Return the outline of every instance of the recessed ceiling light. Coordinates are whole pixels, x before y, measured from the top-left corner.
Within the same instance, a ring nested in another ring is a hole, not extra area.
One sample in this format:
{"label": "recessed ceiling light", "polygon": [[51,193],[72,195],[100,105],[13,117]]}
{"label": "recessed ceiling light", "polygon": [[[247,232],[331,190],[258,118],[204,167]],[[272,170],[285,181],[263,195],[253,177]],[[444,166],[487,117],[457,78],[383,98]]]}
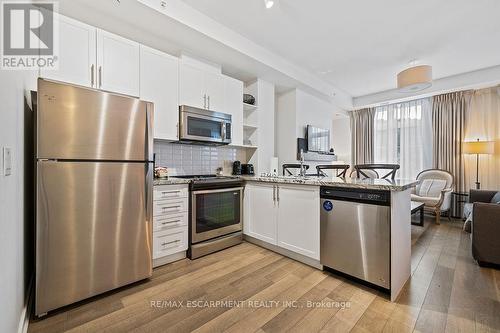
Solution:
{"label": "recessed ceiling light", "polygon": [[274,3],[274,0],[264,0],[265,4],[265,6],[267,9],[271,9],[269,8],[273,7]]}

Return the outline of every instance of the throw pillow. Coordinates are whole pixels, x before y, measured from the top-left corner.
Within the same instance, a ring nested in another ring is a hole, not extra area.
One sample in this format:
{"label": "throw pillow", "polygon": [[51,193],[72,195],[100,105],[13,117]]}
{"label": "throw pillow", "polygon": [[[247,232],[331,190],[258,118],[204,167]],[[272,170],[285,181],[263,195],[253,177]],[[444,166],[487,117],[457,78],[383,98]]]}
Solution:
{"label": "throw pillow", "polygon": [[441,192],[446,186],[447,181],[440,179],[424,179],[420,185],[418,192],[419,196],[428,197],[439,197]]}
{"label": "throw pillow", "polygon": [[491,200],[491,204],[492,203],[500,204],[500,191],[496,193]]}

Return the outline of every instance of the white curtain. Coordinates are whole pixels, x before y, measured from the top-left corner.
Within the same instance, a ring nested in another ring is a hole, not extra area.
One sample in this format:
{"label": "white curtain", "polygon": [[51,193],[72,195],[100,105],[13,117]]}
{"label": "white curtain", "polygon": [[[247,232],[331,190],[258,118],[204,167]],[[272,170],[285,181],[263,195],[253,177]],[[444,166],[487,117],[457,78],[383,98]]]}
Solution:
{"label": "white curtain", "polygon": [[[478,139],[486,141],[495,141],[495,154],[491,155],[480,155],[479,168],[479,179],[482,189],[487,189],[496,190],[500,189],[500,91],[500,87],[495,87],[475,91],[472,96],[470,110],[468,116],[468,120],[465,132],[465,141],[474,141]],[[476,155],[465,155],[466,179],[466,188],[474,188],[476,177]]]}
{"label": "white curtain", "polygon": [[430,98],[416,100],[382,106],[375,108],[374,135],[374,163],[384,163],[399,164],[400,168],[397,178],[406,179],[415,179],[419,172],[432,167],[432,102]]}

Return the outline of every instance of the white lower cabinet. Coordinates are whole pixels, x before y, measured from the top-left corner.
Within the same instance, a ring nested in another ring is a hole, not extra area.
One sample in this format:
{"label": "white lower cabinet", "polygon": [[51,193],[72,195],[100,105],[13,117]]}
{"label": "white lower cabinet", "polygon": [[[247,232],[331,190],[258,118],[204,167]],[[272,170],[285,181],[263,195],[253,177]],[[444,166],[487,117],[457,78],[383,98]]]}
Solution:
{"label": "white lower cabinet", "polygon": [[188,185],[162,185],[154,187],[153,216],[153,267],[160,266],[185,256],[185,253],[188,248],[188,193],[189,195]]}
{"label": "white lower cabinet", "polygon": [[277,211],[276,206],[276,188],[274,184],[254,183],[247,183],[244,190],[244,233],[247,235],[274,245],[277,245],[277,222],[276,215]]}
{"label": "white lower cabinet", "polygon": [[179,227],[174,229],[156,232],[154,232],[153,239],[153,260],[157,259],[187,250],[188,234],[184,227]]}
{"label": "white lower cabinet", "polygon": [[298,185],[284,185],[280,184],[278,187],[278,237],[277,245],[284,248],[311,258],[319,260],[320,240],[320,196],[319,187]]}
{"label": "white lower cabinet", "polygon": [[319,260],[320,238],[320,208],[319,187],[300,185],[256,183],[247,183],[245,188],[244,205],[245,210],[244,229],[245,234],[268,243],[314,259]]}

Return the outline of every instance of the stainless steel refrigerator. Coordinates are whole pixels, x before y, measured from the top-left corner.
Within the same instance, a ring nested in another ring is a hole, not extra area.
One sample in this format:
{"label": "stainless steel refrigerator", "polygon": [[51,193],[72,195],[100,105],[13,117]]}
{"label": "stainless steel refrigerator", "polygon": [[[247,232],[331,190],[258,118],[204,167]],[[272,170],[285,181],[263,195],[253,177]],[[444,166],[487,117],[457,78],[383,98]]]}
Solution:
{"label": "stainless steel refrigerator", "polygon": [[135,98],[39,78],[36,120],[36,286],[35,311],[37,316],[43,315],[52,310],[101,293],[152,276],[152,225],[153,135],[152,131],[153,105]]}

